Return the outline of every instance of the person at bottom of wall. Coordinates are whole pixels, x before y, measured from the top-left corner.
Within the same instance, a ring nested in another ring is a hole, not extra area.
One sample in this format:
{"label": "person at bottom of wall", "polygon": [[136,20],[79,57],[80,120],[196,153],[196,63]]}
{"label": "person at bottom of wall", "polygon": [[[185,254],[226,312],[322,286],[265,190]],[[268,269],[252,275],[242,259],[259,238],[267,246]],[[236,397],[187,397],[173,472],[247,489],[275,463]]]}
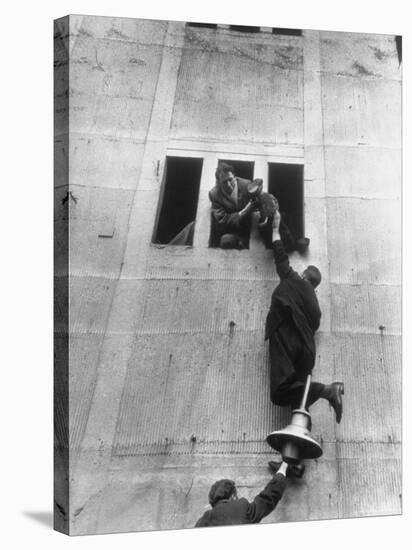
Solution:
{"label": "person at bottom of wall", "polygon": [[206,511],[200,519],[196,523],[195,527],[204,527],[230,525],[251,524],[258,523],[275,509],[283,494],[287,484],[286,477],[301,477],[301,473],[294,468],[283,462],[279,465],[273,462],[269,462],[269,467],[273,476],[272,478],[262,491],[251,502],[244,498],[238,498],[236,485],[233,480],[226,479],[222,479],[215,482],[210,489],[209,494],[209,502],[211,509]]}
{"label": "person at bottom of wall", "polygon": [[[321,312],[315,290],[321,281],[321,273],[316,266],[308,266],[300,276],[290,265],[288,256],[284,249],[279,232],[281,216],[278,210],[273,216],[272,239],[275,264],[280,281],[272,294],[271,303],[266,322],[265,339],[269,339],[270,375],[270,397],[273,404],[298,408],[304,391],[307,376],[311,374],[315,363],[316,349],[314,335],[320,324]],[[341,422],[343,408],[342,399],[345,385],[341,382],[334,382],[327,385],[317,382],[311,382],[307,402],[307,409],[320,398],[326,399],[335,412],[337,424]]]}

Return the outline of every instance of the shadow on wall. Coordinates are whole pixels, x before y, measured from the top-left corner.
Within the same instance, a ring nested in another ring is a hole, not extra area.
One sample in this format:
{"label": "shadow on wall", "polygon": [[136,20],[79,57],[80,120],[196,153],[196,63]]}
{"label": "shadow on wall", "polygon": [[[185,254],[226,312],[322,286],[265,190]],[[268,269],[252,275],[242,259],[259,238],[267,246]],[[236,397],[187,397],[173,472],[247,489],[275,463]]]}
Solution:
{"label": "shadow on wall", "polygon": [[399,66],[402,62],[402,36],[395,36],[395,40],[398,58],[399,64]]}
{"label": "shadow on wall", "polygon": [[53,529],[53,513],[50,511],[25,511],[24,510],[23,515],[37,522],[38,523],[51,529]]}

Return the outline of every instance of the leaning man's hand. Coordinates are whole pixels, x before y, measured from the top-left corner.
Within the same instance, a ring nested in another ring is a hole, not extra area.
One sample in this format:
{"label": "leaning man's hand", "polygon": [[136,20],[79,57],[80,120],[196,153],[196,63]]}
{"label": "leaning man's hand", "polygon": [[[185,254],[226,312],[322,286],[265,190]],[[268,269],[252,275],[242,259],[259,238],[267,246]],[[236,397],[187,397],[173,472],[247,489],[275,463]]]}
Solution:
{"label": "leaning man's hand", "polygon": [[249,201],[245,207],[239,212],[239,215],[242,216],[247,215],[251,210],[253,205],[252,201]]}

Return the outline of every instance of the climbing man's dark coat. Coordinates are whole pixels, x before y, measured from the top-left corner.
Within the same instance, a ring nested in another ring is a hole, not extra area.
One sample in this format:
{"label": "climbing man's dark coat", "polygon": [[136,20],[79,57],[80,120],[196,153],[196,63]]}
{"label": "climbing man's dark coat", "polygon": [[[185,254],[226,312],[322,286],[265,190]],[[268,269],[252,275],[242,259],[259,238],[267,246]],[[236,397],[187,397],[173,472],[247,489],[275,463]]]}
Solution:
{"label": "climbing man's dark coat", "polygon": [[253,502],[249,502],[246,498],[241,498],[237,500],[219,500],[211,510],[206,511],[202,517],[197,522],[195,527],[201,527],[258,523],[274,509],[281,498],[286,485],[286,478],[281,474],[276,474],[263,490],[254,498]]}
{"label": "climbing man's dark coat", "polygon": [[[270,387],[271,401],[279,405],[291,405],[295,407],[299,406],[307,375],[311,373],[315,362],[316,351],[314,335],[320,324],[321,312],[315,291],[312,285],[293,270],[289,263],[289,259],[280,240],[273,242],[274,257],[277,271],[281,281],[272,294],[271,304],[266,321],[265,339],[269,339],[270,361],[271,365],[270,376]],[[307,401],[308,406],[319,398],[324,384],[312,383]]]}

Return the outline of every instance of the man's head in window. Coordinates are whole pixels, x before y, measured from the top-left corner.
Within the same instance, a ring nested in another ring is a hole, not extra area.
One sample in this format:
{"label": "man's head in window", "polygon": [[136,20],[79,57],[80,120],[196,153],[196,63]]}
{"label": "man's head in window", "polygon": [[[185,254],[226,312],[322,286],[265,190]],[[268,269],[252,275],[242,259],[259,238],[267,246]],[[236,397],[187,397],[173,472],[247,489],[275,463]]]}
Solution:
{"label": "man's head in window", "polygon": [[220,163],[215,173],[216,181],[217,185],[219,185],[227,194],[231,194],[233,190],[235,185],[235,180],[234,169],[231,165],[224,163]]}

